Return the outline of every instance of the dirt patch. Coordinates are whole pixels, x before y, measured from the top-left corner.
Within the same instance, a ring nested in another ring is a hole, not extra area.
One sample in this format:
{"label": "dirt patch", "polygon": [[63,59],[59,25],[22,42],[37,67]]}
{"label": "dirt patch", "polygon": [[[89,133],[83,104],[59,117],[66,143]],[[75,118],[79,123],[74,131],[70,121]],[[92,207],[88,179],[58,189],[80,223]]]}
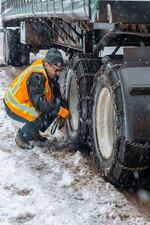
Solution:
{"label": "dirt patch", "polygon": [[20,224],[25,223],[31,220],[35,217],[35,215],[28,212],[26,214],[22,214],[18,215],[17,219],[16,217],[16,222]]}

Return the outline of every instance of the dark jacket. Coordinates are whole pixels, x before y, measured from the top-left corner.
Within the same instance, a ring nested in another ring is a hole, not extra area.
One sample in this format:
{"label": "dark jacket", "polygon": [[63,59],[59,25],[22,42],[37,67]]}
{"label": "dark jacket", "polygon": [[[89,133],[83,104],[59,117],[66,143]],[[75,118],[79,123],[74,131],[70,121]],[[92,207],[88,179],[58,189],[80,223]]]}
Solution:
{"label": "dark jacket", "polygon": [[47,101],[44,96],[44,86],[46,79],[42,74],[38,73],[34,73],[28,78],[27,82],[27,86],[28,94],[32,103],[36,110],[37,110],[44,113],[57,114],[59,110],[60,106],[66,107],[65,101],[63,100],[61,95],[60,90],[59,84],[56,78],[48,78],[50,87],[52,89],[54,97],[53,100],[52,100],[48,102]]}

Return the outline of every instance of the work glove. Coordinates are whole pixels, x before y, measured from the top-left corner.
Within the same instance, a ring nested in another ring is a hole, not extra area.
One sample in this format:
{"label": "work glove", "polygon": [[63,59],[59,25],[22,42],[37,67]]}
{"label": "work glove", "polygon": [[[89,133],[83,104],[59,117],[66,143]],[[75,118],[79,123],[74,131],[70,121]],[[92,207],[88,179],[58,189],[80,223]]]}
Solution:
{"label": "work glove", "polygon": [[62,119],[67,119],[68,118],[70,113],[69,113],[68,109],[65,108],[61,106],[57,115],[60,117],[64,118]]}

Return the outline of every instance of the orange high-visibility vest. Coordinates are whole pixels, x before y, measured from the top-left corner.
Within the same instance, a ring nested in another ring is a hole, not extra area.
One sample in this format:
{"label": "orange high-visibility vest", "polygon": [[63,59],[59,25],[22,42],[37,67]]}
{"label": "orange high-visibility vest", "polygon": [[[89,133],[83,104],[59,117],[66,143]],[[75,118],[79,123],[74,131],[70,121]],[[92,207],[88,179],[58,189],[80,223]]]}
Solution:
{"label": "orange high-visibility vest", "polygon": [[46,72],[42,63],[43,60],[42,59],[38,59],[17,76],[15,80],[12,83],[9,89],[6,93],[4,97],[4,100],[6,104],[9,108],[12,111],[17,115],[31,122],[38,118],[41,113],[42,112],[37,111],[33,105],[32,104],[29,97],[27,89],[27,80],[31,74],[36,72],[39,73],[43,74],[43,75],[46,79],[44,90],[46,100],[48,101],[53,99],[53,93],[48,82],[48,78]]}

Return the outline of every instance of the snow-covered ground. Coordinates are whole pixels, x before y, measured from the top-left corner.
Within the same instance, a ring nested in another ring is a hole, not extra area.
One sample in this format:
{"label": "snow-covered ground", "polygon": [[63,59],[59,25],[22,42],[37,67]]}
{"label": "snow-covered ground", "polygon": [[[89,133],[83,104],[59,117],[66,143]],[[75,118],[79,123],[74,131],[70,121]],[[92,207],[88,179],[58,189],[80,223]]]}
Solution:
{"label": "snow-covered ground", "polygon": [[[50,136],[50,130],[47,130],[46,134],[50,140],[54,141],[53,145],[50,144],[44,147],[39,146],[37,143],[32,150],[23,150],[16,146],[14,139],[16,133],[21,124],[13,121],[5,113],[2,99],[5,92],[10,84],[12,79],[18,72],[15,68],[9,67],[2,68],[0,70],[0,156],[0,225],[86,225],[150,225],[150,216],[149,212],[142,212],[122,193],[117,190],[110,184],[104,181],[95,167],[92,158],[86,155],[82,155],[80,152],[75,150],[68,140],[65,134],[65,130],[56,132],[55,136]],[[2,43],[0,46],[0,52],[2,52]],[[0,56],[0,62],[4,61]]]}

